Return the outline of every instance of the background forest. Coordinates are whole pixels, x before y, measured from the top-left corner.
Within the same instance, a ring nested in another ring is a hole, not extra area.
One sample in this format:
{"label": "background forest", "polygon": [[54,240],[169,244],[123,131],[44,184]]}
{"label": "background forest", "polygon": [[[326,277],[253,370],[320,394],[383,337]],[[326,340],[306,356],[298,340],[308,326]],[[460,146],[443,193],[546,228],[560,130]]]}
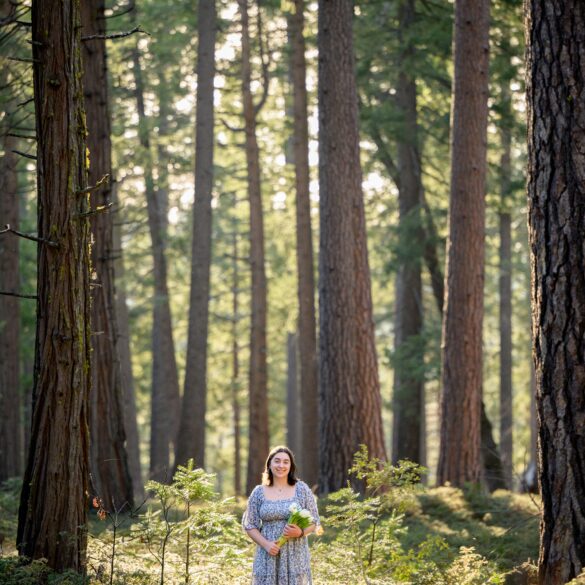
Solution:
{"label": "background forest", "polygon": [[[531,335],[531,264],[527,218],[526,64],[522,2],[511,0],[473,3],[421,0],[304,3],[300,0],[165,2],[146,0],[112,5],[90,0],[64,10],[46,2],[1,1],[0,316],[0,534],[8,558],[0,566],[1,582],[157,582],[244,583],[249,576],[252,548],[236,527],[247,495],[258,482],[270,446],[286,443],[297,454],[300,476],[318,492],[325,533],[312,544],[315,583],[535,583],[538,551],[537,426]],[[59,527],[47,528],[51,516],[84,518],[89,507],[89,544],[64,545]],[[79,451],[89,429],[88,453],[80,475],[58,474],[64,454]],[[58,236],[63,216],[78,218],[68,245]],[[52,134],[62,92],[69,83],[61,133]],[[471,36],[454,39],[454,19],[473,23]],[[578,562],[569,570],[541,583],[566,583],[581,570]],[[21,555],[49,560],[27,566],[13,554],[19,541]],[[57,578],[48,568],[74,571]]]}

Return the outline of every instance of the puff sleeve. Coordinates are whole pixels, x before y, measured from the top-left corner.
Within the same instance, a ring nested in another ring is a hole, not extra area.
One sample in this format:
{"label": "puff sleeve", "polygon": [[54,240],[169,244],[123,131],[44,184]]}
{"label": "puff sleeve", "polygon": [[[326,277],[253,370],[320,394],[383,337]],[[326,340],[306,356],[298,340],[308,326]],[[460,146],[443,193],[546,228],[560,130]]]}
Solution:
{"label": "puff sleeve", "polygon": [[310,512],[314,519],[314,524],[320,527],[320,519],[318,511],[317,502],[315,497],[313,493],[307,484],[303,481],[299,481],[299,486],[300,498],[302,507],[306,509]]}
{"label": "puff sleeve", "polygon": [[242,519],[242,526],[244,530],[261,529],[262,523],[259,512],[261,503],[262,493],[262,486],[259,485],[255,487],[249,497],[247,507]]}

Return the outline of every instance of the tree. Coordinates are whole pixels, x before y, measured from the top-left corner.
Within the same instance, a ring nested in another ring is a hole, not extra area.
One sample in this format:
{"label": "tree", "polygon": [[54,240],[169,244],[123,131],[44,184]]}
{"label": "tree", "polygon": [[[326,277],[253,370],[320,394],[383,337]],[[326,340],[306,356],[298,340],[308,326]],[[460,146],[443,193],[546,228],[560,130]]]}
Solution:
{"label": "tree", "polygon": [[353,457],[360,443],[365,444],[373,457],[385,459],[377,362],[375,348],[362,186],[362,176],[359,155],[359,130],[352,33],[352,3],[346,0],[320,1],[319,6],[318,45],[319,49],[319,122],[320,240],[319,280],[320,316],[320,397],[321,414],[320,437],[320,490],[326,493],[339,489],[346,484]]}
{"label": "tree", "polygon": [[454,70],[451,130],[451,180],[445,297],[442,342],[441,442],[437,478],[439,485],[448,481],[457,486],[463,486],[466,482],[479,483],[481,479],[482,336],[483,304],[486,150],[488,104],[489,0],[478,1],[458,0],[455,5],[454,44]]}
{"label": "tree", "polygon": [[45,0],[35,0],[32,5],[32,46],[36,113],[39,216],[38,223],[37,334],[35,348],[35,372],[31,440],[21,497],[17,541],[20,553],[31,558],[46,558],[49,566],[58,570],[70,569],[81,571],[85,564],[87,500],[89,471],[88,414],[91,373],[90,358],[90,253],[89,206],[86,173],[86,129],[83,105],[80,10],[77,2],[66,0],[58,4]]}
{"label": "tree", "polygon": [[[170,480],[169,457],[170,444],[176,442],[180,405],[179,387],[173,336],[172,317],[169,302],[164,234],[166,229],[166,222],[160,211],[161,199],[155,188],[154,171],[144,97],[144,86],[138,45],[132,49],[133,70],[139,125],[139,139],[144,159],[144,177],[149,229],[151,238],[154,268],[154,298],[152,336],[152,377],[150,471],[151,479],[158,481]],[[134,23],[137,18],[134,11]]]}
{"label": "tree", "polygon": [[[0,418],[0,483],[8,478],[21,475],[21,438],[22,430],[20,408],[19,381],[19,326],[20,316],[19,299],[15,295],[19,295],[19,245],[18,238],[6,231],[0,238],[0,278],[1,286],[0,297],[0,410],[3,414]],[[0,137],[2,141],[3,154],[0,159],[0,214],[2,224],[8,224],[14,231],[19,229],[19,210],[17,168],[17,156],[13,151],[16,147],[17,139],[9,135],[11,131],[10,125],[11,115],[7,108],[0,130]],[[0,83],[3,87],[7,81],[6,76],[2,74]],[[6,229],[4,225],[0,225],[0,231]]]}
{"label": "tree", "polygon": [[106,50],[104,37],[106,30],[104,15],[106,3],[101,0],[89,0],[82,3],[81,14],[84,37],[98,37],[83,43],[84,93],[88,135],[89,165],[88,181],[94,188],[90,196],[92,212],[91,223],[94,243],[91,258],[96,277],[92,291],[92,391],[90,395],[90,440],[92,491],[100,497],[109,509],[120,508],[124,503],[133,504],[133,491],[125,443],[123,388],[117,345],[118,334],[114,298],[114,280],[113,215],[108,212],[113,203],[111,193],[112,169]]}
{"label": "tree", "polygon": [[404,458],[424,465],[425,438],[424,349],[421,345],[423,322],[423,305],[421,267],[419,252],[423,238],[420,213],[421,207],[422,180],[419,164],[416,79],[412,73],[412,61],[414,54],[413,26],[415,17],[415,0],[402,0],[399,5],[399,21],[398,32],[401,47],[400,64],[396,94],[401,117],[399,129],[397,150],[399,205],[399,255],[396,283],[394,386],[393,391],[393,441],[392,458],[395,463]]}
{"label": "tree", "polygon": [[585,88],[580,57],[585,23],[585,10],[582,3],[553,1],[545,4],[532,0],[526,4],[528,139],[528,171],[529,237],[531,250],[533,355],[536,375],[536,399],[538,415],[539,481],[542,500],[541,535],[539,561],[539,583],[543,585],[563,584],[578,576],[585,567],[585,517],[585,487],[583,456],[585,452],[583,379],[585,359],[581,344],[585,325],[585,281],[583,277],[583,225],[585,214],[583,207],[585,168],[582,153],[585,146],[585,114],[581,105]]}
{"label": "tree", "polygon": [[286,396],[286,445],[295,453],[300,452],[299,445],[301,439],[300,414],[300,401],[298,384],[297,345],[297,335],[293,333],[287,333],[287,373]]}
{"label": "tree", "polygon": [[248,0],[238,0],[242,29],[241,33],[242,53],[242,85],[243,111],[245,127],[245,146],[247,167],[248,195],[250,210],[250,261],[252,277],[251,294],[252,313],[251,318],[249,382],[249,450],[246,485],[246,492],[250,494],[263,470],[265,459],[269,449],[268,405],[267,386],[267,345],[266,332],[267,310],[267,288],[265,266],[263,213],[259,153],[256,134],[257,116],[265,102],[268,90],[267,65],[264,61],[260,6],[258,6],[258,39],[263,69],[263,93],[259,102],[255,105],[251,88],[251,59],[249,13]]}
{"label": "tree", "polygon": [[294,14],[288,16],[288,26],[291,45],[291,76],[293,92],[293,153],[295,172],[296,204],[296,234],[299,314],[298,321],[298,349],[300,361],[300,416],[303,423],[303,433],[299,436],[301,446],[299,459],[305,480],[312,486],[318,482],[319,462],[318,377],[313,250],[313,238],[310,213],[309,172],[309,145],[304,28],[304,0],[294,0]]}
{"label": "tree", "polygon": [[502,122],[501,134],[502,148],[500,163],[500,190],[501,206],[499,218],[500,246],[499,250],[500,268],[499,282],[500,322],[500,450],[503,467],[504,481],[509,490],[513,488],[513,424],[512,381],[512,288],[511,284],[512,256],[512,242],[510,205],[511,159],[511,145],[512,139],[510,123],[511,113],[511,98],[508,84],[510,80],[504,80],[501,98],[501,107],[505,109],[505,117]]}
{"label": "tree", "polygon": [[[126,446],[129,468],[136,502],[144,499],[144,483],[142,477],[140,458],[140,441],[137,422],[137,413],[131,357],[129,319],[124,278],[125,271],[122,247],[122,241],[120,225],[114,222],[113,231],[113,246],[115,258],[114,269],[116,276],[115,303],[116,319],[118,326],[117,348],[120,362],[122,385],[124,396],[124,427],[126,434]],[[120,204],[116,192],[116,185],[112,190],[113,199]]]}
{"label": "tree", "polygon": [[205,425],[207,382],[207,358],[211,249],[213,166],[214,128],[214,89],[216,18],[215,0],[200,0],[198,12],[198,35],[196,138],[195,165],[195,200],[193,210],[193,227],[189,331],[186,370],[179,435],[176,453],[176,465],[185,465],[191,457],[199,467],[203,467],[205,459]]}

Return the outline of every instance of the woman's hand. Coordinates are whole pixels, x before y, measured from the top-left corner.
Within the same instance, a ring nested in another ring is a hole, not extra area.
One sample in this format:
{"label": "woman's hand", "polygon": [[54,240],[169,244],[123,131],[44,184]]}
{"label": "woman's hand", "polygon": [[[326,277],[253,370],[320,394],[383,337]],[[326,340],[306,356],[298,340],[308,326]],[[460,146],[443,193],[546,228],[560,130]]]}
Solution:
{"label": "woman's hand", "polygon": [[265,545],[264,544],[264,548],[269,555],[274,556],[278,555],[280,551],[280,548],[276,542],[272,541],[267,541]]}
{"label": "woman's hand", "polygon": [[287,524],[284,529],[282,534],[288,538],[298,538],[302,536],[303,536],[303,531],[300,527],[295,525]]}

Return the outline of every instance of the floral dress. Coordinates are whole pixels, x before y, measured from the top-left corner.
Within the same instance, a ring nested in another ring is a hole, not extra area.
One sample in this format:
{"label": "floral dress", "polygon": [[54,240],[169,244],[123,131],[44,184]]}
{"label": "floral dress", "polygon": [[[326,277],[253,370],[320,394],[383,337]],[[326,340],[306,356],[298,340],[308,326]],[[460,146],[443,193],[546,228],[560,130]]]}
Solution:
{"label": "floral dress", "polygon": [[[295,486],[295,495],[291,498],[276,500],[270,500],[265,497],[263,486],[256,486],[249,497],[247,509],[243,516],[242,525],[245,530],[258,529],[265,538],[271,541],[276,541],[282,534],[290,513],[289,508],[293,502],[308,510],[315,520],[315,524],[320,525],[319,517],[315,498],[307,484],[298,480]],[[269,555],[261,546],[257,546],[253,566],[252,585],[312,585],[309,548],[306,537],[291,538],[282,546],[278,555],[274,556]]]}

